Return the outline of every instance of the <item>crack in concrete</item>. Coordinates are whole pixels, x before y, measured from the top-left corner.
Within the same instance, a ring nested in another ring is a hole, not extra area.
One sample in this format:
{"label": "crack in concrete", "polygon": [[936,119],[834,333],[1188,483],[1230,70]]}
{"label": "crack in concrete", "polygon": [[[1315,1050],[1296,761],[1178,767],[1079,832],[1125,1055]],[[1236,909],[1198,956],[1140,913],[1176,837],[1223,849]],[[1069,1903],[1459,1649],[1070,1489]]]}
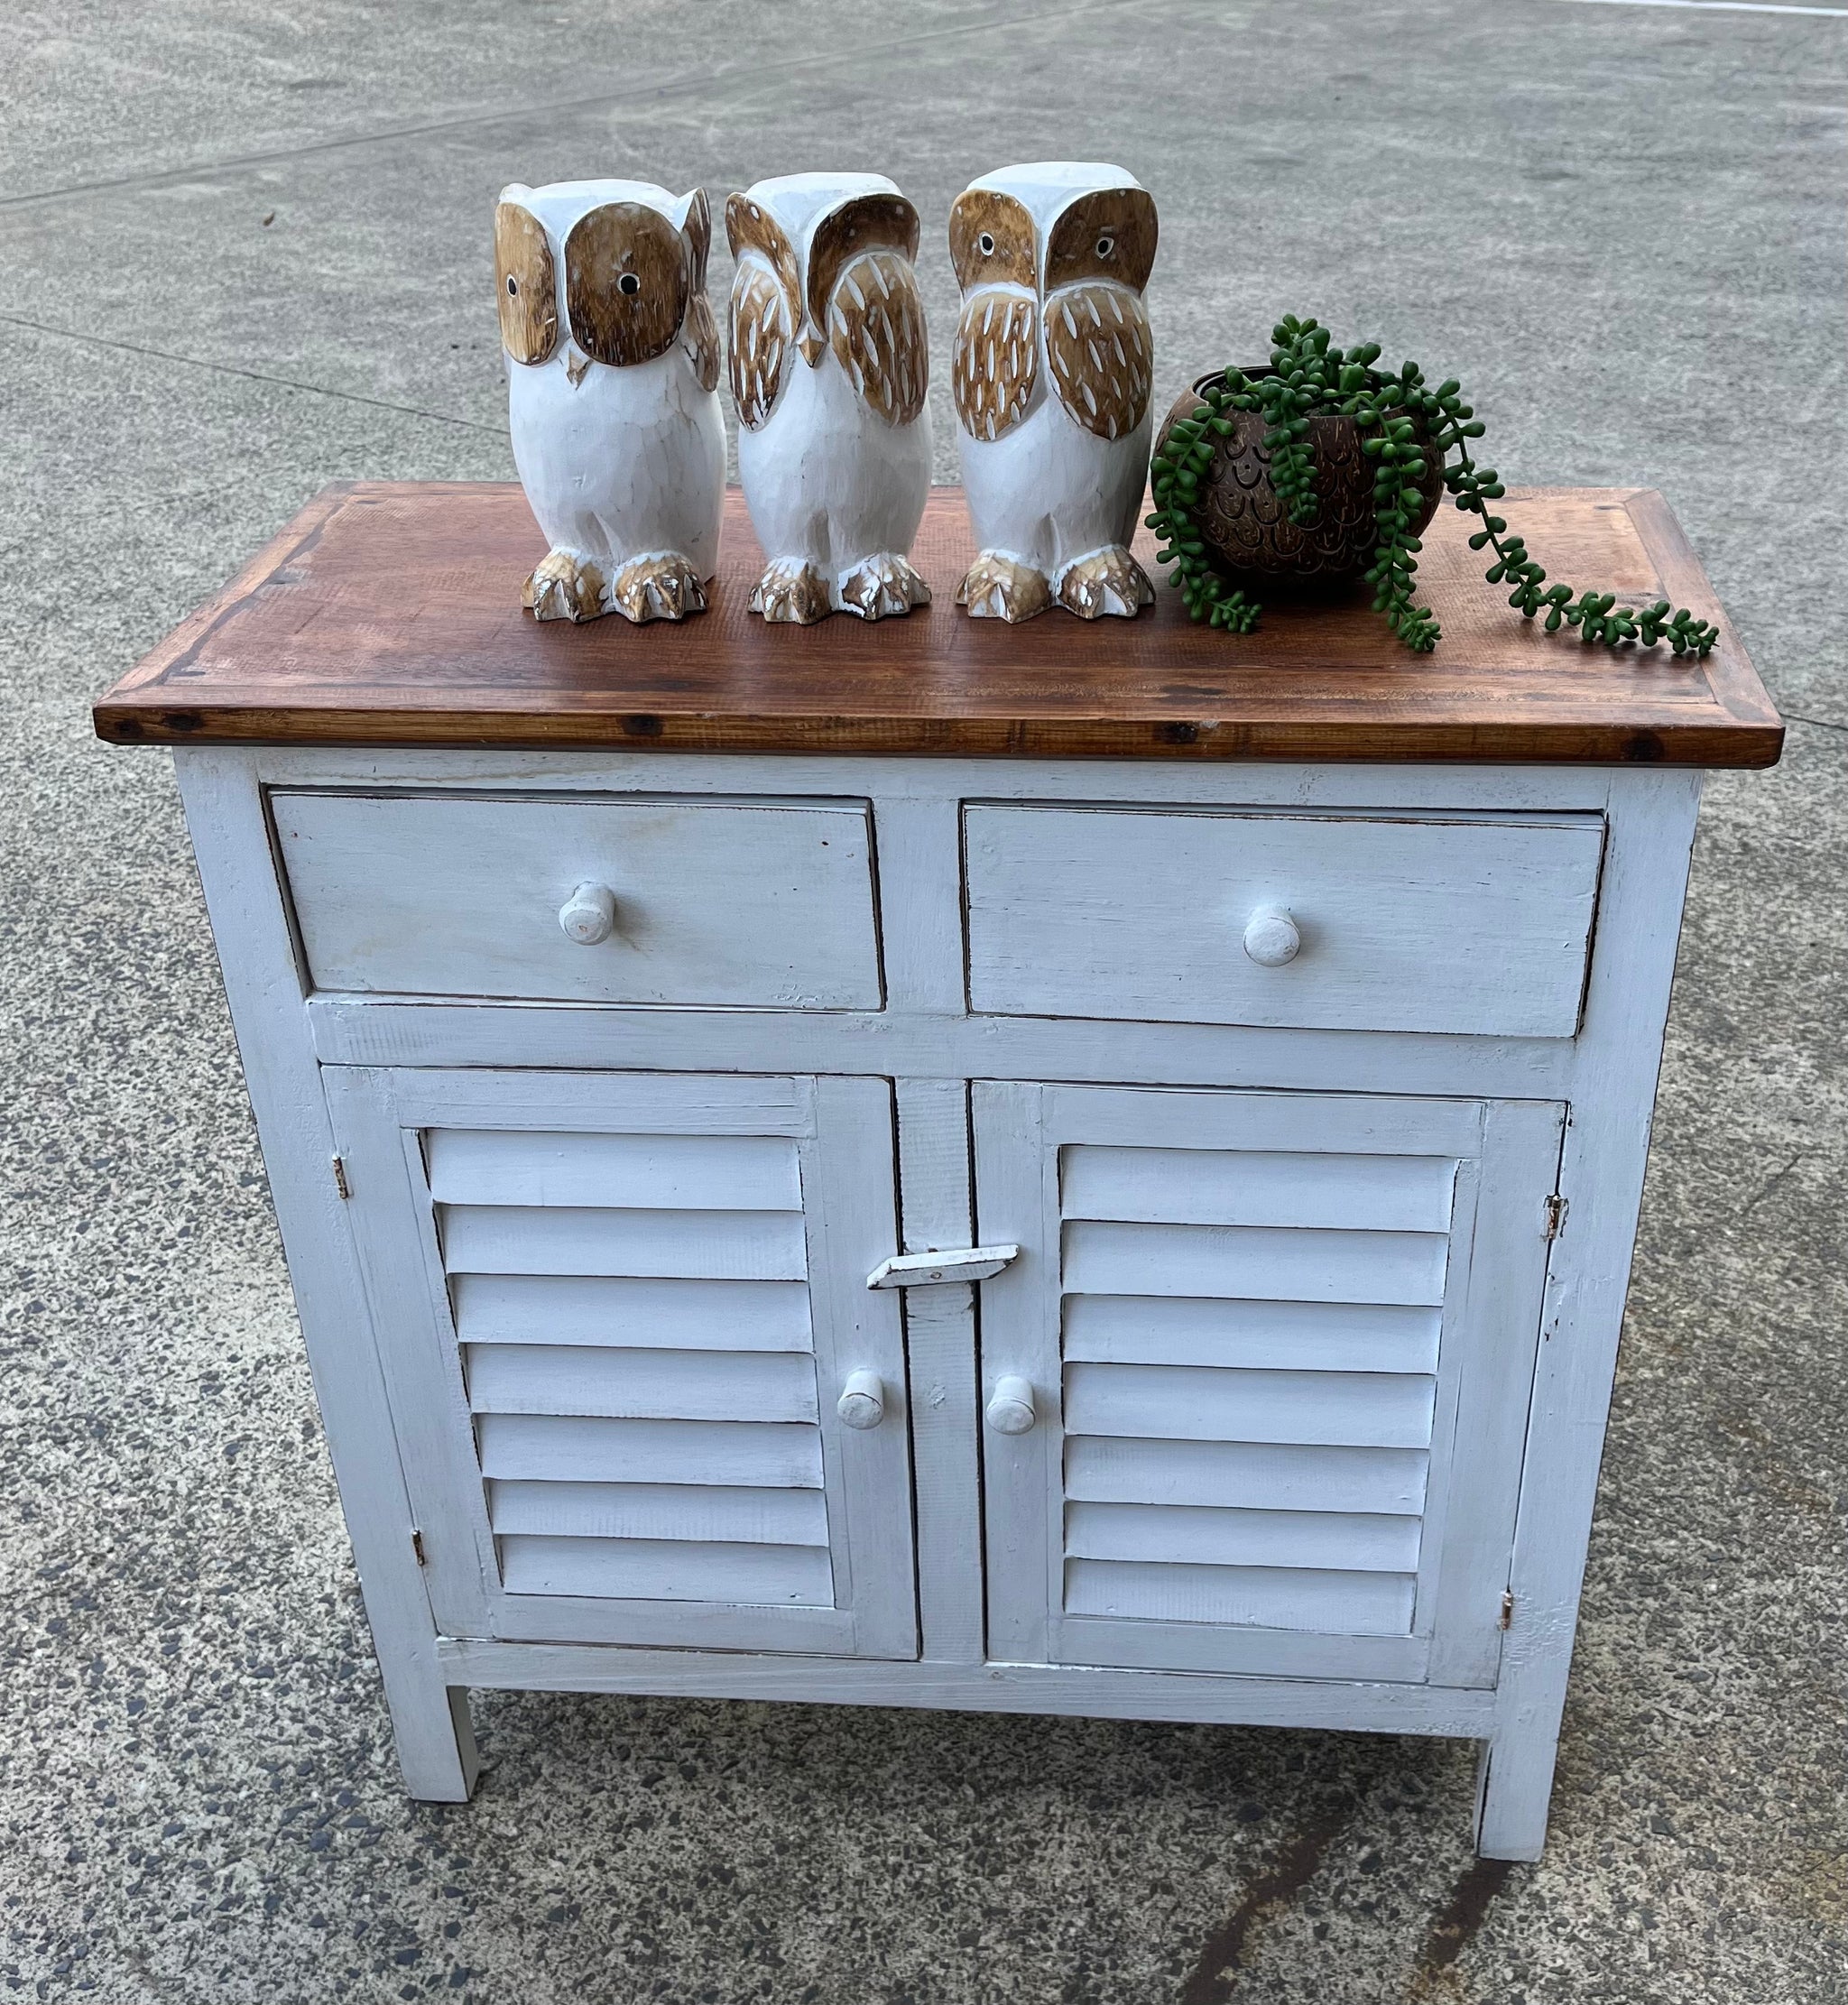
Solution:
{"label": "crack in concrete", "polygon": [[1786,723],[1795,723],[1834,732],[1848,732],[1848,723],[1816,718],[1786,711],[1782,715]]}
{"label": "crack in concrete", "polygon": [[1351,1804],[1308,1828],[1283,1849],[1268,1871],[1251,1882],[1224,1925],[1208,1938],[1179,1995],[1180,2005],[1225,2005],[1232,1996],[1236,1973],[1243,1969],[1246,1946],[1254,1928],[1289,1903],[1307,1884],[1354,1815]]}
{"label": "crack in concrete", "polygon": [[656,101],[743,80],[756,89],[769,74],[790,75],[868,62],[892,53],[938,41],[1019,29],[1140,6],[1147,0],[1091,0],[1089,4],[1045,8],[1032,13],[1003,14],[832,51],[737,68],[710,66],[673,74],[652,85],[632,79],[583,97],[531,103],[494,110],[472,110],[449,117],[374,128],[208,162],[101,179],[0,198],[0,214],[106,193],[150,189],[232,175],[291,161],[407,139],[540,118],[553,125],[561,115],[617,103],[633,107],[644,96]]}
{"label": "crack in concrete", "polygon": [[1746,1217],[1788,1178],[1802,1160],[1806,1150],[1798,1150],[1780,1169],[1774,1172],[1742,1208],[1739,1216],[1742,1221]]}
{"label": "crack in concrete", "polygon": [[509,429],[448,413],[441,413],[232,364],[215,362],[142,344],[108,338],[0,311],[0,322],[54,337],[300,391],[324,397],[506,438]]}

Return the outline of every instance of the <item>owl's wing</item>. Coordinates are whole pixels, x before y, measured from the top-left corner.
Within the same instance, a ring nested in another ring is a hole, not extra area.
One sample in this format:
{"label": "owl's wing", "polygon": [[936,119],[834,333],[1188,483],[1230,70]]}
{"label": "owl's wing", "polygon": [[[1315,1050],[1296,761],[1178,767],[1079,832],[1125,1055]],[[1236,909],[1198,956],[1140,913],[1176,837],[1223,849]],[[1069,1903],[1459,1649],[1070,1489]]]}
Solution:
{"label": "owl's wing", "polygon": [[973,293],[966,302],[958,323],[952,371],[955,402],[963,428],[976,439],[993,440],[1012,430],[1026,413],[1038,378],[1037,301],[1031,295],[990,289]]}
{"label": "owl's wing", "polygon": [[703,288],[691,294],[681,330],[682,346],[702,391],[710,393],[716,388],[720,371],[720,349],[718,331],[708,297]]}
{"label": "owl's wing", "polygon": [[741,423],[753,431],[766,421],[781,387],[795,332],[789,293],[772,269],[752,257],[738,263],[731,297],[730,354],[731,385]]}
{"label": "owl's wing", "polygon": [[909,425],[924,407],[929,378],[928,331],[915,273],[909,261],[891,249],[875,249],[855,257],[840,273],[829,301],[827,329],[832,352],[866,402],[890,424]]}
{"label": "owl's wing", "polygon": [[1152,344],[1146,313],[1141,297],[1114,283],[1095,282],[1065,287],[1049,298],[1047,306],[1047,347],[1053,380],[1059,402],[1075,420],[1100,438],[1113,439],[1134,430],[1147,412],[1152,377]]}

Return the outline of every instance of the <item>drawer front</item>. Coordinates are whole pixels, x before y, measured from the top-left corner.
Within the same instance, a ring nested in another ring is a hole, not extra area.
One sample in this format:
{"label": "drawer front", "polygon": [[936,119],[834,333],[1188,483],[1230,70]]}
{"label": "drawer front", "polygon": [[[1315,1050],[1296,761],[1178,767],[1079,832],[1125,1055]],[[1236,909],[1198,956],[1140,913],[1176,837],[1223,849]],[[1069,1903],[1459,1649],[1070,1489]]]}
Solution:
{"label": "drawer front", "polygon": [[[882,986],[873,885],[870,809],[865,802],[568,799],[278,791],[271,799],[275,828],[312,982],[326,990],[639,1003],[827,1010],[881,1008]],[[607,935],[585,940],[567,934],[559,914],[584,884],[609,892]]]}
{"label": "drawer front", "polygon": [[1569,1038],[1578,1026],[1603,844],[1601,818],[1469,819],[970,805],[965,814],[969,1005],[979,1012],[1296,1027]]}

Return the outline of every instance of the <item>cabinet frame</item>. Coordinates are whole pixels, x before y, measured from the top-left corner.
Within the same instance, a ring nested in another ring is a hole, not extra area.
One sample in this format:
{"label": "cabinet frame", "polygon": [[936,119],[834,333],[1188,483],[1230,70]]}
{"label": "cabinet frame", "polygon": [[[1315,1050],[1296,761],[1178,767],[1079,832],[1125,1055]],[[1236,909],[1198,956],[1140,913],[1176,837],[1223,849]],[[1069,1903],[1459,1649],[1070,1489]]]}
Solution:
{"label": "cabinet frame", "polygon": [[[700,1695],[1423,1732],[1483,1742],[1477,1843],[1492,1857],[1537,1858],[1542,1844],[1702,773],[1666,766],[1426,766],[673,753],[191,745],[176,746],[175,762],[407,1784],[430,1800],[465,1799],[476,1766],[465,1699],[468,1686]],[[1298,1088],[1560,1100],[1571,1106],[1558,1185],[1567,1215],[1549,1270],[1510,1574],[1511,1610],[1497,1684],[1490,1689],[991,1664],[970,1653],[976,1568],[947,1508],[974,1436],[974,1310],[948,1289],[910,1326],[914,1385],[920,1382],[919,1330],[938,1406],[919,1396],[912,1417],[924,1656],[919,1664],[453,1638],[439,1631],[430,1609],[347,1215],[330,1169],[335,1149],[319,1076],[321,1065],[494,1066],[876,1074],[896,1081],[905,1228],[913,1250],[956,1242],[970,1188],[943,1114],[974,1077]],[[963,1013],[957,808],[967,799],[1173,802],[1328,808],[1603,813],[1608,834],[1584,1019],[1575,1040],[977,1019]],[[304,991],[263,808],[271,785],[856,795],[874,802],[887,1009],[808,1021],[778,1012],[354,1002]]]}

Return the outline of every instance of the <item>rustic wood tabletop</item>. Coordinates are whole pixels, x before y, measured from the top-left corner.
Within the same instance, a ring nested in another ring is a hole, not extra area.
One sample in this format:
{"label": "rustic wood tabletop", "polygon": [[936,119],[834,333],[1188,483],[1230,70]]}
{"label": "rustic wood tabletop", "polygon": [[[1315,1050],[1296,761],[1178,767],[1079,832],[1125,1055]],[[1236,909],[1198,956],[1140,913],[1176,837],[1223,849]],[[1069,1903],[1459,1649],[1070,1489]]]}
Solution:
{"label": "rustic wood tabletop", "polygon": [[1649,489],[1512,490],[1508,514],[1555,576],[1643,602],[1664,596],[1720,624],[1722,641],[1705,661],[1547,636],[1509,608],[1466,544],[1473,520],[1446,507],[1426,534],[1422,586],[1445,630],[1435,653],[1415,656],[1396,644],[1360,586],[1338,605],[1270,605],[1257,633],[1236,638],[1189,624],[1170,591],[1138,620],[1083,622],[1057,610],[1018,627],[966,618],[953,596],[972,550],[959,491],[933,491],[912,557],[936,595],[930,608],[872,626],[842,615],[812,627],[769,626],[745,608],[762,559],[737,490],[727,494],[724,554],[709,612],[682,624],[536,623],[520,607],[521,581],[545,548],[517,485],[365,482],[325,490],[217,598],[192,615],[96,705],[97,732],[115,743],[254,742],[1187,759],[1769,765],[1779,756],[1782,723],[1665,501]]}

